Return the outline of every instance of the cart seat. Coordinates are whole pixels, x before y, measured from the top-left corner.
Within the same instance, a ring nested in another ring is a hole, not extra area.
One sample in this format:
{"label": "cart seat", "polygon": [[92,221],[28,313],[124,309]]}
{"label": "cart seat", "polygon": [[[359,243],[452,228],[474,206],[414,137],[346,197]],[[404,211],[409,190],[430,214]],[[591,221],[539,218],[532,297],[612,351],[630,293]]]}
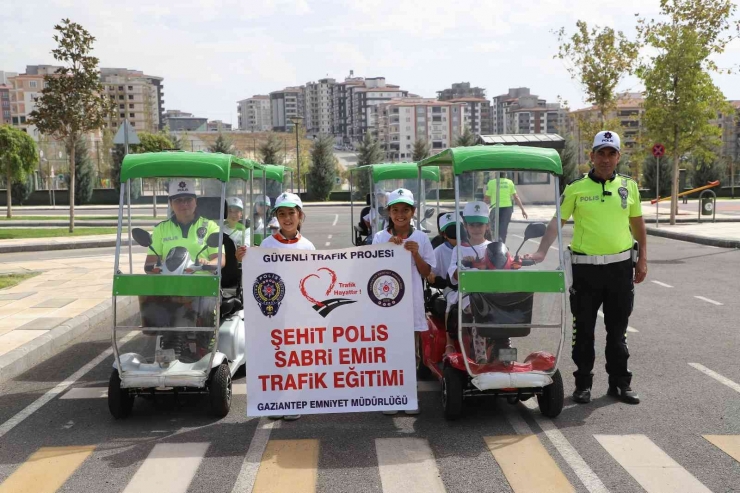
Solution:
{"label": "cart seat", "polygon": [[[472,312],[471,322],[491,324],[531,324],[534,293],[471,293],[470,297]],[[477,333],[482,337],[498,339],[512,337],[527,337],[531,331],[530,327],[503,328],[493,327],[477,327]]]}

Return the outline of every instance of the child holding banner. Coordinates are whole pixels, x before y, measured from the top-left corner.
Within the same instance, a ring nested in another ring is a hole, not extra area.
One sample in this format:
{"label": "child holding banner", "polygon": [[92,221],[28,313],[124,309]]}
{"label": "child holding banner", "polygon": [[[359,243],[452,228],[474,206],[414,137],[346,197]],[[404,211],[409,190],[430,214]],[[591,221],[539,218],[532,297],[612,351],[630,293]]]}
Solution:
{"label": "child holding banner", "polygon": [[[262,248],[273,248],[307,250],[316,250],[315,246],[309,240],[302,236],[300,232],[301,226],[305,219],[305,214],[302,209],[303,205],[301,199],[295,194],[286,192],[277,197],[273,213],[278,222],[279,228],[274,234],[263,240],[260,246]],[[299,419],[302,415],[277,415],[275,416],[270,416],[270,419],[283,419],[290,421]],[[241,262],[246,254],[246,248],[242,251],[237,251],[237,259]]]}
{"label": "child holding banner", "polygon": [[[485,268],[484,263],[487,246],[492,242],[486,239],[486,235],[489,230],[489,207],[485,202],[477,201],[466,204],[463,211],[463,223],[468,237],[467,241],[462,241],[453,248],[448,270],[449,278],[452,285],[457,287],[458,281],[458,249],[461,249],[463,261],[471,264],[473,268]],[[447,343],[446,352],[455,349],[453,340],[457,340],[457,317],[458,291],[455,290],[448,298],[447,315]],[[473,332],[473,343],[477,359],[485,360],[485,341],[481,339]],[[466,297],[463,301],[462,310],[466,309],[469,302]]]}
{"label": "child holding banner", "polygon": [[[432,245],[425,233],[414,228],[412,224],[414,214],[416,209],[412,192],[406,189],[400,188],[390,193],[387,207],[390,219],[390,224],[388,228],[376,233],[373,239],[373,244],[389,242],[399,245],[403,244],[405,250],[411,252],[412,262],[417,274],[412,273],[412,289],[414,312],[414,332],[420,332],[428,330],[425,311],[423,291],[423,279],[429,276],[436,262]],[[419,338],[415,333],[415,340],[417,359],[419,354]],[[411,415],[419,414],[419,408],[404,412]],[[398,411],[383,411],[388,415],[394,415]]]}

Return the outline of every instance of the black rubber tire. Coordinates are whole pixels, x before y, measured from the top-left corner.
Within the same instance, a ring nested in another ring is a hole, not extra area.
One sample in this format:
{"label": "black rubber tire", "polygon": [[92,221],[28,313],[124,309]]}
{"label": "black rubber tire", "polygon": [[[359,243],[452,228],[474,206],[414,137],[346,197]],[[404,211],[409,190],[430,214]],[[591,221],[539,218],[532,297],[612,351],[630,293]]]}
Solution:
{"label": "black rubber tire", "polygon": [[452,421],[457,419],[462,415],[463,409],[463,377],[456,369],[449,367],[445,367],[443,371],[443,380],[442,399],[444,415],[445,419]]}
{"label": "black rubber tire", "polygon": [[538,403],[542,414],[550,418],[556,418],[562,411],[564,403],[564,390],[562,378],[558,369],[552,376],[553,383],[543,388],[543,393],[537,396]]}
{"label": "black rubber tire", "polygon": [[232,396],[232,386],[231,377],[228,365],[224,363],[212,370],[209,385],[209,391],[210,411],[213,416],[222,418],[229,414]]}
{"label": "black rubber tire", "polygon": [[108,394],[108,403],[109,411],[115,419],[124,419],[131,415],[134,402],[134,396],[129,393],[128,389],[121,388],[121,381],[119,375],[118,370],[114,369],[111,374],[109,381]]}

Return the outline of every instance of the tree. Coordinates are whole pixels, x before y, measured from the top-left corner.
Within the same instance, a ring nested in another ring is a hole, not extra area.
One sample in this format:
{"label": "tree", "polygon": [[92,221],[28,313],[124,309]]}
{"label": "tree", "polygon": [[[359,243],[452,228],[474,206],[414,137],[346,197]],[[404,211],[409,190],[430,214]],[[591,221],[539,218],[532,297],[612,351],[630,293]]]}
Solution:
{"label": "tree", "polygon": [[93,161],[90,159],[87,140],[83,137],[78,138],[75,144],[75,169],[74,198],[74,204],[79,205],[89,203],[92,197],[95,179]]}
{"label": "tree", "polygon": [[[159,152],[173,148],[173,144],[167,136],[159,133],[141,132],[137,133],[138,136],[141,143],[133,147],[134,153]],[[222,152],[220,151],[212,151],[215,152]]]}
{"label": "tree", "polygon": [[209,147],[210,152],[217,153],[231,154],[233,150],[233,144],[230,138],[226,137],[220,132],[219,133],[214,144]]}
{"label": "tree", "polygon": [[476,138],[475,134],[471,131],[469,127],[466,126],[463,132],[457,139],[454,147],[467,147],[474,146],[476,142]]}
{"label": "tree", "polygon": [[39,164],[39,155],[34,141],[28,134],[9,125],[1,125],[0,130],[0,170],[6,181],[7,218],[12,218],[12,190],[15,182],[24,183],[27,175]]}
{"label": "tree", "polygon": [[606,123],[606,118],[609,112],[615,110],[617,99],[616,87],[624,77],[633,73],[635,61],[637,59],[639,47],[638,43],[630,41],[621,31],[615,32],[612,28],[595,26],[590,29],[585,21],[578,20],[576,24],[576,31],[571,37],[567,35],[564,27],[554,33],[558,35],[559,51],[554,57],[572,63],[567,69],[572,78],[581,84],[586,94],[586,102],[598,108],[602,124]]}
{"label": "tree", "polygon": [[258,147],[258,152],[261,157],[262,164],[274,164],[278,163],[281,154],[283,150],[283,144],[281,139],[273,132],[268,132],[267,140]]}
{"label": "tree", "polygon": [[561,194],[562,193],[566,185],[578,177],[579,173],[578,167],[579,163],[577,145],[571,134],[565,134],[565,148],[559,151],[561,159],[563,174],[560,179],[559,186]]}
{"label": "tree", "polygon": [[691,158],[692,167],[693,167],[692,181],[693,187],[697,188],[718,180],[722,180],[725,176],[727,165],[724,159],[710,158],[705,155],[699,155]]}
{"label": "tree", "polygon": [[413,161],[416,162],[420,161],[430,155],[430,146],[426,139],[419,138],[414,142],[413,151]]}
{"label": "tree", "polygon": [[[382,163],[385,159],[385,155],[379,143],[370,132],[366,132],[358,148],[357,154],[358,158],[357,167],[372,164]],[[356,198],[363,198],[366,193],[373,192],[370,188],[370,173],[355,173],[356,178],[355,195]]]}
{"label": "tree", "polygon": [[337,163],[333,153],[333,146],[334,140],[332,136],[323,135],[315,139],[311,151],[311,166],[307,176],[307,189],[316,200],[323,201],[328,200],[329,195],[334,186],[335,179],[337,175]]}
{"label": "tree", "polygon": [[[656,187],[656,177],[657,161],[655,157],[650,154],[644,158],[642,181],[642,186],[651,190],[653,195],[655,195]],[[669,190],[670,190],[672,181],[671,178],[671,163],[669,159],[661,158],[660,161],[660,186],[658,191],[663,197],[667,196]]]}
{"label": "tree", "polygon": [[183,150],[183,142],[182,138],[173,133],[166,130],[161,134],[169,140],[171,147],[169,148],[179,150]]}
{"label": "tree", "polygon": [[712,81],[710,72],[722,72],[710,57],[722,53],[733,36],[727,33],[732,30],[740,33],[740,21],[729,22],[737,7],[729,0],[661,0],[661,14],[666,18],[659,20],[638,19],[638,33],[642,42],[655,53],[639,66],[638,74],[645,86],[644,123],[653,142],[662,142],[666,148],[666,159],[672,161],[671,209],[670,224],[674,224],[678,203],[679,160],[685,155],[700,146],[707,150],[705,156],[712,157],[711,148],[719,143],[720,130],[709,122],[719,114],[731,112],[721,91]]}
{"label": "tree", "polygon": [[104,93],[104,89],[100,82],[97,58],[90,55],[95,38],[79,24],[63,19],[62,24],[53,28],[59,33],[52,36],[59,46],[52,51],[54,59],[69,65],[61,67],[54,75],[45,76],[45,87],[36,102],[36,109],[30,113],[29,123],[36,126],[41,133],[49,135],[63,142],[67,151],[70,173],[70,206],[69,231],[74,232],[75,142],[82,136],[92,131],[102,128],[106,119],[111,115],[114,109],[114,102]]}

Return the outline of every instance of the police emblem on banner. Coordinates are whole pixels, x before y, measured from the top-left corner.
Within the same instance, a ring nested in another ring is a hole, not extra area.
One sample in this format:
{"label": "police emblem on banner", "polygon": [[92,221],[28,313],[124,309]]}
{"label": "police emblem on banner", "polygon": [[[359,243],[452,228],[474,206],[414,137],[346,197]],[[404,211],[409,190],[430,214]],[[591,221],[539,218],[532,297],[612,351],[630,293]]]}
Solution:
{"label": "police emblem on banner", "polygon": [[621,199],[621,205],[623,209],[627,209],[627,203],[628,193],[629,195],[628,189],[624,187],[620,187],[618,190],[618,193]]}
{"label": "police emblem on banner", "polygon": [[280,276],[273,273],[266,273],[257,277],[253,285],[253,295],[264,316],[269,318],[277,314],[279,308],[285,294],[285,285]]}
{"label": "police emblem on banner", "polygon": [[396,272],[389,270],[381,270],[372,275],[368,283],[367,291],[368,295],[372,302],[381,307],[391,307],[399,303],[405,294],[405,287],[403,279]]}

